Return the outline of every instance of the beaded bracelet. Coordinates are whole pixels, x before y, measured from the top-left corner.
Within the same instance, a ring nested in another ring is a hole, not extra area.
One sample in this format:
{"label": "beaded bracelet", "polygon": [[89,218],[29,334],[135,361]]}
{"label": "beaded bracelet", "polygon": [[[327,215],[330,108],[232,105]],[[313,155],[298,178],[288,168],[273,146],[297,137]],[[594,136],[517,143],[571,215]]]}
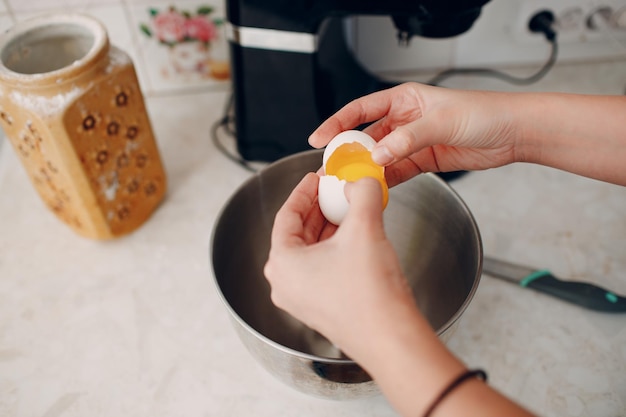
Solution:
{"label": "beaded bracelet", "polygon": [[460,375],[449,384],[433,402],[427,410],[424,415],[424,417],[429,417],[432,413],[442,401],[445,397],[464,382],[471,378],[476,377],[483,381],[487,381],[487,375],[485,371],[480,369],[473,370],[468,370]]}

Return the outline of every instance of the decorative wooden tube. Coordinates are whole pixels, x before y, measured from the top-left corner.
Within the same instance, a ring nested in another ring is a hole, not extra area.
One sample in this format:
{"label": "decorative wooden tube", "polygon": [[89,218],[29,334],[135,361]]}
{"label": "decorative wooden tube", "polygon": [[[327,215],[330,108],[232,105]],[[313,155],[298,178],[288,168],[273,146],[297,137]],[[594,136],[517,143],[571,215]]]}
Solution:
{"label": "decorative wooden tube", "polygon": [[127,54],[109,43],[105,28],[96,20],[87,16],[72,14],[47,16],[19,23],[0,37],[0,124],[19,156],[42,200],[62,220],[79,234],[90,238],[105,239],[123,235],[136,229],[151,215],[163,198],[166,190],[166,177],[132,61]]}

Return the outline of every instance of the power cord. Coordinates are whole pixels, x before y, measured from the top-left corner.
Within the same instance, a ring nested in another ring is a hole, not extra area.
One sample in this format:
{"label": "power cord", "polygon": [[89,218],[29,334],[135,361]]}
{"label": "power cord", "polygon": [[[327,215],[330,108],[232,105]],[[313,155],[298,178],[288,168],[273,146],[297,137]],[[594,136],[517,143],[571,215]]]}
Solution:
{"label": "power cord", "polygon": [[497,70],[486,68],[452,68],[441,72],[426,83],[435,86],[440,85],[441,82],[453,76],[461,75],[482,76],[496,78],[515,85],[528,85],[537,82],[547,74],[552,68],[556,62],[558,53],[557,34],[553,26],[555,19],[553,13],[547,10],[543,10],[535,14],[530,20],[528,26],[529,30],[534,33],[543,33],[547,40],[551,46],[551,52],[547,61],[536,73],[528,77],[516,77],[506,73]]}
{"label": "power cord", "polygon": [[229,159],[249,171],[254,173],[258,171],[247,161],[240,156],[232,152],[222,144],[219,133],[221,129],[234,140],[236,138],[235,123],[235,117],[233,113],[234,105],[234,95],[231,94],[224,108],[223,116],[214,123],[211,129],[211,133],[212,141],[218,150]]}
{"label": "power cord", "polygon": [[[554,21],[554,16],[552,12],[545,10],[534,15],[529,22],[528,26],[531,31],[537,33],[543,33],[552,46],[549,59],[537,73],[525,78],[519,78],[496,70],[484,68],[460,68],[445,70],[437,75],[427,83],[431,85],[437,85],[446,79],[456,75],[470,75],[494,77],[518,85],[526,85],[536,82],[548,73],[555,64],[558,51],[558,45],[556,41],[557,34],[553,27]],[[216,147],[223,155],[243,168],[254,173],[259,171],[247,161],[235,152],[230,151],[222,142],[220,138],[220,131],[224,132],[232,139],[236,140],[235,118],[234,111],[234,95],[231,94],[224,109],[223,116],[214,123],[211,130],[212,141]],[[464,174],[464,170],[445,173],[440,173],[443,179],[448,181]]]}

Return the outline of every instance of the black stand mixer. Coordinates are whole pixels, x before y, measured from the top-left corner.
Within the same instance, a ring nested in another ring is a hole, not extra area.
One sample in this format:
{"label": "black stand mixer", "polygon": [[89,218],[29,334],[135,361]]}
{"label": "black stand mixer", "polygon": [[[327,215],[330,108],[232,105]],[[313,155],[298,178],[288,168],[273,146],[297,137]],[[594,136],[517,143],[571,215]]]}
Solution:
{"label": "black stand mixer", "polygon": [[347,46],[343,18],[353,15],[389,15],[398,31],[398,41],[407,45],[412,36],[439,38],[456,36],[468,30],[479,16],[483,5],[490,0],[416,0],[359,1],[241,0],[232,0],[227,2],[237,144],[238,151],[246,161],[273,161],[287,155],[308,149],[307,136],[325,119],[352,99],[396,84],[384,81],[371,74],[358,63]]}

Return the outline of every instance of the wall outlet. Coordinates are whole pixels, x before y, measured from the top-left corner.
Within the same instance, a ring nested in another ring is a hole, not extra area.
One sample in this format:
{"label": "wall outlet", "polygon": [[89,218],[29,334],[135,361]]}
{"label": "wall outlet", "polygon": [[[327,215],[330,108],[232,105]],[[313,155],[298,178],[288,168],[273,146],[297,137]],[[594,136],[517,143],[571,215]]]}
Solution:
{"label": "wall outlet", "polygon": [[621,0],[567,1],[559,0],[535,0],[524,2],[520,10],[519,17],[517,24],[516,39],[520,42],[538,42],[537,37],[528,30],[528,22],[538,11],[547,10],[553,13],[555,18],[555,26],[558,32],[558,40],[560,44],[587,43],[591,44],[589,48],[597,47],[593,44],[609,41],[623,42],[626,52],[626,0]]}
{"label": "wall outlet", "polygon": [[[398,46],[396,39],[396,31],[389,17],[356,17],[353,26],[353,45],[356,55],[366,67],[375,72],[409,72],[417,70],[435,70],[454,67],[500,67],[526,65],[542,65],[549,57],[550,47],[543,34],[531,33],[527,27],[528,21],[538,11],[546,9],[551,10],[557,19],[559,49],[557,62],[585,61],[626,58],[626,0],[492,0],[483,7],[482,14],[469,31],[454,38],[446,39],[429,39],[414,37],[408,47]],[[604,19],[600,9],[609,7],[612,12],[608,20]]]}

